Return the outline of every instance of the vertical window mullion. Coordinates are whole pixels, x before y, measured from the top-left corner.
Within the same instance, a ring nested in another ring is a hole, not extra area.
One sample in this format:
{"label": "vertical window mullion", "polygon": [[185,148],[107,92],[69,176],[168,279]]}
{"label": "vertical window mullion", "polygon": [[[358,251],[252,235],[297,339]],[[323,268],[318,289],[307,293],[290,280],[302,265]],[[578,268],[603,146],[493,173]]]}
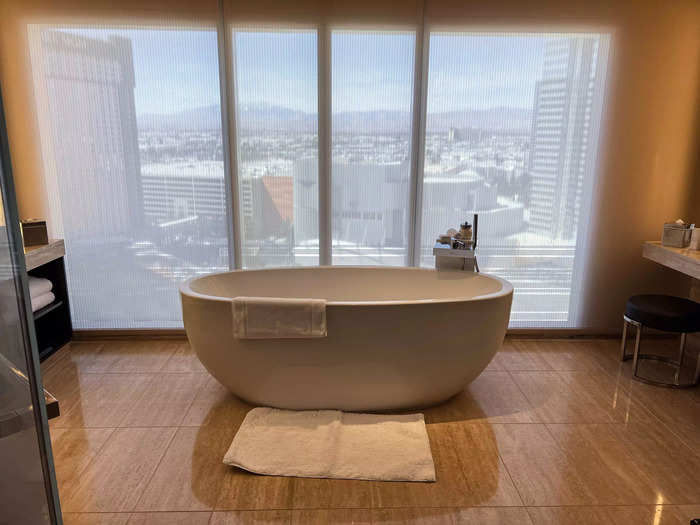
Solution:
{"label": "vertical window mullion", "polygon": [[412,157],[411,162],[409,208],[410,212],[408,238],[408,245],[407,266],[420,266],[420,254],[423,174],[425,147],[425,129],[428,63],[429,51],[429,33],[424,22],[416,28],[415,49],[415,71],[412,116],[412,128],[411,147]]}
{"label": "vertical window mullion", "polygon": [[235,104],[233,85],[233,56],[232,43],[234,35],[227,27],[223,5],[223,0],[219,1],[219,21],[217,29],[221,113],[222,127],[222,142],[224,166],[224,179],[226,195],[226,203],[229,268],[241,269],[241,234],[240,227],[237,173],[236,140],[234,112]]}
{"label": "vertical window mullion", "polygon": [[332,157],[331,134],[331,34],[327,23],[321,23],[318,27],[317,45],[318,61],[318,151],[319,175],[318,181],[319,215],[319,265],[332,265],[332,212],[331,208],[332,202],[331,161]]}

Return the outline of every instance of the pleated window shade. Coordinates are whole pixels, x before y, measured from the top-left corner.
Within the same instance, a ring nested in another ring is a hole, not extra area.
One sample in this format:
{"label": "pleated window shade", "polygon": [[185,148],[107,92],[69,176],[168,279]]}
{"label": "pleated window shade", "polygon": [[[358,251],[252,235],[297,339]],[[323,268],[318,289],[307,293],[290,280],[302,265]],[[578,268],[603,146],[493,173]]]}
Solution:
{"label": "pleated window shade", "polygon": [[50,222],[57,236],[65,238],[67,274],[73,321],[75,328],[174,328],[182,326],[177,286],[190,277],[228,269],[227,204],[222,142],[216,26],[132,26],[51,24],[29,26],[42,145],[49,192]]}
{"label": "pleated window shade", "polygon": [[338,30],[332,32],[332,166],[331,170],[332,192],[332,264],[353,265],[406,265],[408,256],[410,211],[408,206],[410,190],[413,85],[415,32],[402,32]]}
{"label": "pleated window shade", "polygon": [[237,176],[240,203],[242,266],[247,269],[269,266],[315,265],[319,263],[318,223],[319,207],[318,184],[318,164],[317,35],[315,29],[300,29],[235,27],[232,32],[235,85]]}
{"label": "pleated window shade", "polygon": [[[529,32],[518,26],[475,30],[466,18],[450,29],[435,25],[423,13],[424,2],[280,0],[234,1],[193,3],[183,0],[169,10],[165,4],[146,9],[129,2],[117,8],[69,0],[14,13],[8,36],[22,53],[13,54],[19,74],[10,89],[11,108],[27,107],[27,129],[17,126],[18,171],[41,182],[51,234],[66,239],[68,280],[74,326],[79,329],[180,328],[182,323],[177,286],[188,278],[229,269],[300,265],[433,265],[432,246],[438,235],[479,213],[479,261],[481,269],[509,279],[515,287],[512,327],[578,327],[590,211],[610,36],[600,30],[565,32],[555,24]],[[8,121],[16,123],[19,112],[10,108]]]}
{"label": "pleated window shade", "polygon": [[430,34],[430,55],[427,89],[427,109],[422,198],[421,266],[434,266],[432,248],[437,233],[465,221],[472,222],[472,215],[478,212],[478,258],[480,270],[507,278],[515,287],[511,319],[511,327],[576,327],[582,279],[592,184],[594,179],[609,36],[597,33],[468,33],[435,31]]}

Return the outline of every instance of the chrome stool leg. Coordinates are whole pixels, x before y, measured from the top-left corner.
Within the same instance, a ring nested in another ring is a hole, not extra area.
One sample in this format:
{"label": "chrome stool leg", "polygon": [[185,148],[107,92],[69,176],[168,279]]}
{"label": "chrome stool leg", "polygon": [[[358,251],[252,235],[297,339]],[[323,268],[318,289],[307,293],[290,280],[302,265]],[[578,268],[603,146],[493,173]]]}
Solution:
{"label": "chrome stool leg", "polygon": [[[687,336],[686,332],[681,334],[679,354],[678,360],[661,355],[647,354],[640,353],[641,337],[643,329],[643,325],[635,321],[625,317],[625,321],[636,328],[635,345],[633,356],[633,379],[645,383],[658,386],[674,388],[684,388],[696,385],[700,382],[700,354],[698,357],[692,382],[681,384],[680,379],[683,363],[685,356],[685,349]],[[675,367],[674,379],[672,383],[648,378],[638,375],[638,369],[640,360],[650,360],[669,364]],[[630,356],[624,356],[628,360]]]}
{"label": "chrome stool leg", "polygon": [[644,326],[640,323],[635,323],[636,330],[635,343],[633,358],[633,375],[638,378],[639,353],[641,340],[642,326]]}
{"label": "chrome stool leg", "polygon": [[623,326],[621,346],[620,352],[621,354],[621,361],[624,361],[629,358],[626,354],[627,332],[628,328],[628,323],[625,317],[623,317]]}
{"label": "chrome stool leg", "polygon": [[674,378],[674,382],[676,386],[680,386],[680,377],[681,371],[683,364],[684,354],[686,339],[686,333],[682,333],[680,340],[680,348],[677,369]]}

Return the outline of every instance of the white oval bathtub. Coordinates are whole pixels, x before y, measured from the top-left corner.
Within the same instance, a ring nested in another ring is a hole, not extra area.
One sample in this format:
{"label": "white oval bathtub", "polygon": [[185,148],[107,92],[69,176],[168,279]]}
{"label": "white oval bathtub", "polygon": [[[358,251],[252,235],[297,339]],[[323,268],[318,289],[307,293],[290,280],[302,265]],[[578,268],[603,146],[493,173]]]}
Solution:
{"label": "white oval bathtub", "polygon": [[[494,276],[464,272],[444,272],[415,268],[356,267],[336,266],[233,271],[196,278],[180,286],[185,329],[190,343],[207,370],[233,393],[251,404],[291,409],[339,409],[351,411],[368,411],[422,407],[441,402],[458,393],[486,367],[502,344],[509,319],[513,289],[510,283]],[[258,340],[234,338],[231,299],[237,296],[318,298],[327,299],[327,337],[312,339],[280,339]]]}

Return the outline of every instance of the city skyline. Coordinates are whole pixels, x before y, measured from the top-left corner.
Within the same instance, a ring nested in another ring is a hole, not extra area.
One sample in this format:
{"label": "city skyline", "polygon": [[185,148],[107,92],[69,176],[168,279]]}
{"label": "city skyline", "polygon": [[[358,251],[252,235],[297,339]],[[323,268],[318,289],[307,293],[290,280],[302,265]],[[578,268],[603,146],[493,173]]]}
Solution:
{"label": "city skyline", "polygon": [[[540,78],[545,46],[548,40],[569,37],[567,33],[502,33],[494,32],[450,33],[434,32],[431,36],[429,62],[432,74],[428,94],[428,108],[441,108],[435,112],[488,109],[501,107],[532,108],[535,85]],[[104,40],[116,35],[129,39],[132,45],[135,82],[134,93],[136,114],[169,114],[220,104],[218,50],[215,30],[177,30],[102,28],[83,27],[51,29]],[[316,34],[313,30],[268,31],[251,29],[237,30],[235,39],[236,67],[247,72],[238,82],[237,101],[240,105],[267,103],[310,114],[315,112],[317,83]],[[407,67],[413,74],[414,33],[397,31],[363,32],[333,31],[332,47],[333,77],[351,79],[344,92],[333,93],[334,111],[341,112],[351,109],[358,91],[362,92],[362,103],[369,111],[399,111],[408,109],[412,103],[412,82],[400,82]]]}
{"label": "city skyline", "polygon": [[[178,305],[172,286],[192,276],[229,268],[232,249],[230,227],[232,197],[240,218],[238,249],[242,268],[320,263],[318,120],[315,112],[303,112],[293,86],[283,89],[264,72],[276,69],[281,78],[289,75],[283,68],[298,65],[289,57],[316,51],[314,38],[297,32],[281,34],[237,33],[232,84],[237,93],[253,92],[262,85],[259,96],[271,102],[230,101],[236,110],[237,192],[231,197],[225,184],[221,105],[191,106],[204,99],[189,96],[187,84],[179,94],[187,104],[169,105],[166,94],[159,103],[165,114],[139,113],[144,66],[139,42],[122,33],[103,38],[52,29],[39,31],[44,92],[49,93],[47,127],[59,193],[51,203],[52,215],[73,255],[68,267],[75,320],[85,327],[179,326]],[[532,59],[522,61],[535,85],[514,71],[523,52],[522,35],[437,35],[432,53],[438,53],[429,65],[421,207],[409,214],[412,148],[413,35],[334,32],[334,62],[347,64],[332,71],[331,172],[331,248],[333,264],[433,266],[431,251],[436,235],[480,213],[480,268],[512,280],[516,290],[513,322],[568,324],[577,303],[574,262],[583,196],[592,181],[583,167],[593,159],[587,127],[592,114],[590,80],[598,77],[597,59],[587,52],[583,69],[577,53],[546,52],[538,44],[548,41],[556,50],[578,45],[578,40],[598,41],[599,34],[551,40],[551,34],[525,38]],[[143,304],[133,308],[111,299],[98,309],[108,316],[91,319],[85,307],[95,301],[83,284],[96,277],[88,270],[109,254],[120,265],[111,269],[124,277],[108,281],[111,297],[122,298],[121,282],[142,282]],[[479,63],[504,61],[490,70],[496,77],[483,83],[479,108],[467,109],[468,93],[451,105],[441,103],[471,88],[459,80],[468,75],[486,75]],[[160,64],[161,83],[192,71],[190,61],[198,53],[190,48],[190,60]],[[391,71],[358,79],[390,57],[395,63]],[[470,39],[482,43],[481,60],[460,49]],[[193,78],[205,94],[212,78]],[[317,104],[315,90],[301,93],[303,100]],[[388,43],[380,54],[372,50],[380,39]],[[504,100],[526,105],[520,108],[497,105]],[[409,236],[411,223],[419,225],[418,238]],[[260,49],[259,40],[271,42],[267,55]],[[540,228],[545,212],[553,228]],[[155,57],[162,51],[148,34]],[[312,72],[316,61],[307,55],[306,66]],[[298,73],[295,77],[307,82],[315,76]],[[552,178],[554,193],[543,186]],[[376,97],[385,107],[374,110]],[[407,259],[413,242],[415,259]],[[183,43],[193,44],[190,32]],[[167,52],[178,55],[177,45]]]}

